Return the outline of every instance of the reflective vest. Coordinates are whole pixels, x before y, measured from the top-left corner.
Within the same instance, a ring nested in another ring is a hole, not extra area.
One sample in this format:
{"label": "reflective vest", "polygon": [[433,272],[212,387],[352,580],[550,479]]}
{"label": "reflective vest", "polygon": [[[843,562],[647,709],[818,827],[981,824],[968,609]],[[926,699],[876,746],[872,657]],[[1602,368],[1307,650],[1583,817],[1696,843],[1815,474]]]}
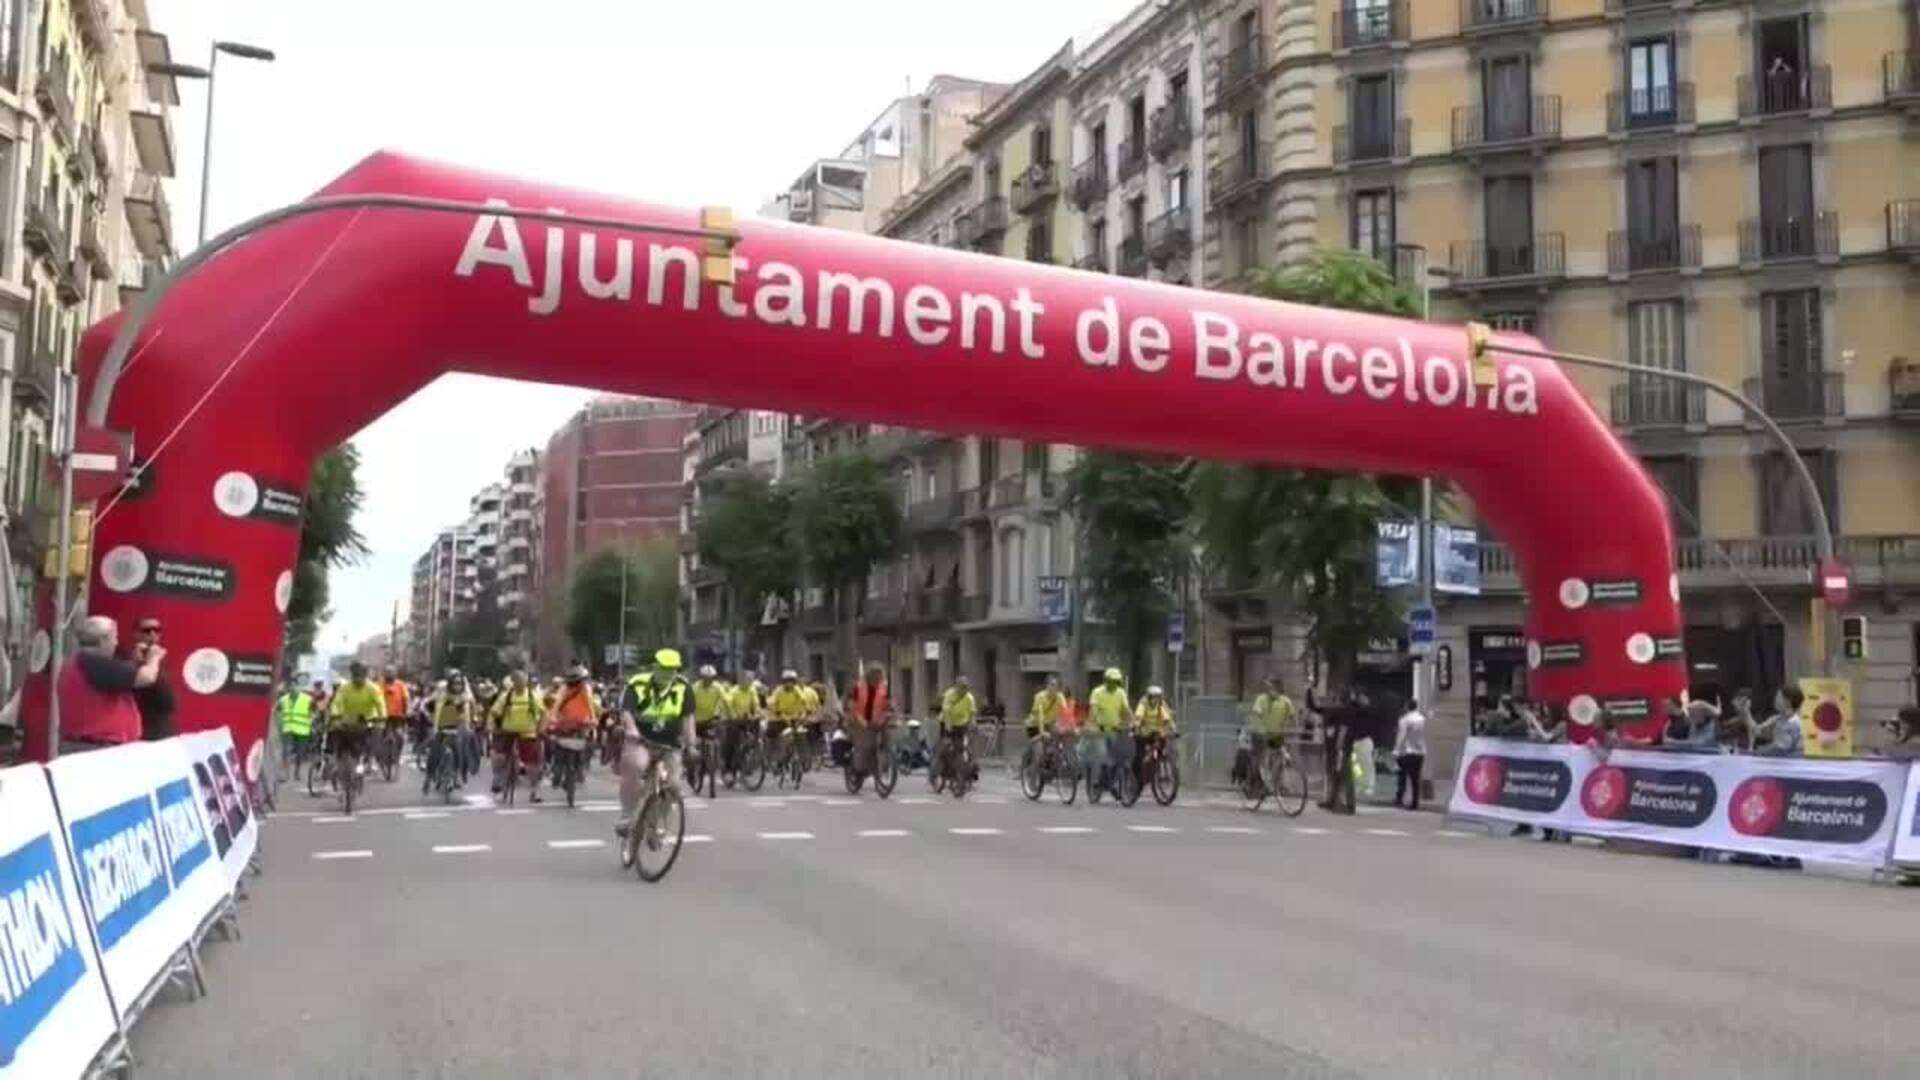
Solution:
{"label": "reflective vest", "polygon": [[731,695],[726,685],[714,680],[702,679],[692,685],[696,721],[705,724],[718,718],[725,719],[731,712]]}
{"label": "reflective vest", "polygon": [[468,696],[446,692],[435,696],[432,708],[434,726],[438,729],[451,729],[459,727],[469,718],[472,701]]}
{"label": "reflective vest", "polygon": [[756,683],[739,683],[730,690],[730,706],[732,717],[736,719],[751,719],[761,710],[763,698]]}
{"label": "reflective vest", "polygon": [[1102,732],[1111,733],[1121,729],[1129,712],[1128,694],[1123,687],[1103,685],[1090,692],[1088,707],[1094,725]]}
{"label": "reflective vest", "polygon": [[1171,731],[1174,726],[1174,718],[1172,709],[1164,700],[1156,706],[1149,700],[1143,700],[1138,707],[1137,716],[1140,726],[1145,731],[1162,733]]}
{"label": "reflective vest", "polygon": [[887,683],[883,680],[875,688],[862,678],[854,687],[851,708],[852,718],[856,723],[877,725],[884,722],[889,708],[889,693]]}
{"label": "reflective vest", "polygon": [[973,721],[976,710],[976,700],[971,691],[955,688],[948,689],[942,696],[940,714],[940,722],[944,727],[962,727],[970,725]]}
{"label": "reflective vest", "polygon": [[313,709],[314,703],[311,695],[301,690],[281,695],[278,704],[282,734],[300,737],[310,736],[312,729]]}
{"label": "reflective vest", "polygon": [[1044,730],[1048,730],[1066,719],[1066,702],[1063,692],[1043,689],[1035,695],[1030,708],[1029,719],[1030,723]]}
{"label": "reflective vest", "polygon": [[386,715],[385,700],[380,688],[369,682],[358,683],[350,681],[341,685],[334,694],[331,705],[334,729],[350,731],[361,729],[373,723],[385,721]]}
{"label": "reflective vest", "polygon": [[629,683],[640,706],[638,722],[641,727],[658,732],[678,723],[684,710],[689,685],[684,678],[674,676],[664,688],[655,684],[649,674],[634,677]]}
{"label": "reflective vest", "polygon": [[1284,694],[1262,693],[1255,700],[1252,710],[1250,729],[1259,734],[1271,736],[1285,735],[1292,724],[1295,714],[1295,708],[1290,698]]}
{"label": "reflective vest", "polygon": [[768,698],[767,705],[775,720],[786,722],[804,721],[812,712],[811,697],[804,687],[788,685],[784,683],[774,688]]}
{"label": "reflective vest", "polygon": [[528,735],[534,732],[544,711],[541,699],[532,688],[517,691],[509,690],[500,695],[495,704],[494,713],[502,732],[519,735]]}
{"label": "reflective vest", "polygon": [[395,679],[386,683],[383,688],[388,719],[403,719],[407,714],[410,703],[410,697],[407,685],[401,680]]}
{"label": "reflective vest", "polygon": [[567,685],[559,694],[555,706],[556,726],[562,730],[572,731],[590,726],[597,717],[598,704],[591,688],[584,683]]}

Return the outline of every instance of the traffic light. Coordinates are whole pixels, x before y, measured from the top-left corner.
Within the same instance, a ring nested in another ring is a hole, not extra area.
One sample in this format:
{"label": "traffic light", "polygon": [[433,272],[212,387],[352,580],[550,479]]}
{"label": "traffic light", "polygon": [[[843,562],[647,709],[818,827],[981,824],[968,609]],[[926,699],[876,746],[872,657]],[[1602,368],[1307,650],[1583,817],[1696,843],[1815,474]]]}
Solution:
{"label": "traffic light", "polygon": [[1491,343],[1492,329],[1484,323],[1470,322],[1465,326],[1469,347],[1469,358],[1473,384],[1477,387],[1489,388],[1497,385],[1497,370],[1494,360],[1488,353]]}
{"label": "traffic light", "polygon": [[[74,578],[85,578],[90,570],[92,530],[94,510],[89,506],[74,508],[70,518],[70,550],[65,575]],[[57,515],[50,526],[43,568],[43,576],[50,579],[61,575],[58,554]]]}
{"label": "traffic light", "polygon": [[701,210],[701,229],[709,233],[705,241],[702,262],[702,279],[705,284],[730,286],[735,284],[735,269],[733,259],[733,248],[739,237],[731,210],[725,207],[706,207]]}
{"label": "traffic light", "polygon": [[1863,616],[1843,616],[1841,620],[1841,631],[1843,642],[1843,654],[1846,659],[1852,661],[1865,661],[1869,658],[1867,619]]}

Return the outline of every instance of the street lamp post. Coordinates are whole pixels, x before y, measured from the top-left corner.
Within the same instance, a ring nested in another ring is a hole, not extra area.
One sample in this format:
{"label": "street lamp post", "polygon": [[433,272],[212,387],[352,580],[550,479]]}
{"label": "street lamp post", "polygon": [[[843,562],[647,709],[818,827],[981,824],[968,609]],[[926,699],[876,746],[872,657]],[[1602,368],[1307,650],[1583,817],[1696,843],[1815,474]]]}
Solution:
{"label": "street lamp post", "polygon": [[181,78],[198,79],[207,81],[207,95],[203,136],[203,153],[196,246],[203,245],[206,241],[209,202],[215,90],[218,58],[222,53],[262,62],[273,62],[277,56],[271,49],[237,42],[216,41],[211,45],[209,62],[206,67],[176,63],[157,63],[146,66],[149,72]]}

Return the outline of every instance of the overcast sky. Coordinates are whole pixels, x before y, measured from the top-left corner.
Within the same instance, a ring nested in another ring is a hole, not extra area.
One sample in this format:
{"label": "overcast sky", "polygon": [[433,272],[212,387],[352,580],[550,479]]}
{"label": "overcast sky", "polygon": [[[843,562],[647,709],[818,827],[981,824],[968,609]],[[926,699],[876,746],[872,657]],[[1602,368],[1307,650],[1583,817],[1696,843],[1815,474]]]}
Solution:
{"label": "overcast sky", "polygon": [[[279,53],[274,64],[221,58],[209,226],[216,231],[254,213],[304,197],[371,151],[387,147],[479,167],[691,206],[719,203],[750,213],[816,158],[837,153],[892,99],[940,72],[1010,82],[1034,68],[1066,40],[1124,16],[1133,0],[975,0],[959,5],[911,0],[724,0],[720,4],[629,0],[148,0],[156,29],[169,36],[176,61],[205,65],[213,39],[261,45]],[[591,392],[456,376],[428,387],[358,435],[367,504],[360,521],[373,553],[360,565],[334,573],[333,618],[320,637],[322,652],[340,651],[387,626],[395,603],[410,587],[410,567],[438,530],[463,518],[470,493],[495,478],[529,429],[550,430],[573,413]],[[206,84],[183,82],[174,124],[181,164],[172,190],[177,236],[195,237]]]}

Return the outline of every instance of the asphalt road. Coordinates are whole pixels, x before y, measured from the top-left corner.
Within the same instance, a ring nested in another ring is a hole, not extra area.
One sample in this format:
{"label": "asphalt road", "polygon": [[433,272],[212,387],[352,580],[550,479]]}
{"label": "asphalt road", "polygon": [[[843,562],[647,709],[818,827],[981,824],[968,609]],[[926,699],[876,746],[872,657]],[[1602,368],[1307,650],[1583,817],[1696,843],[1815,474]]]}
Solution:
{"label": "asphalt road", "polygon": [[690,844],[666,882],[647,886],[616,867],[611,791],[600,774],[581,809],[400,808],[417,801],[418,787],[376,785],[368,811],[342,821],[328,804],[295,793],[264,829],[265,872],[240,910],[244,940],[207,946],[208,1000],[159,1002],[134,1031],[139,1072],[146,1077],[771,1077],[1730,1076],[1913,1077],[1920,1068],[1920,892],[1825,877],[1492,837],[1429,814],[1258,816],[1190,791],[1174,809],[1029,805],[1000,777],[962,804],[932,797],[920,776],[904,777],[891,803],[847,799],[834,774],[812,774],[800,798],[728,794],[690,810]]}

